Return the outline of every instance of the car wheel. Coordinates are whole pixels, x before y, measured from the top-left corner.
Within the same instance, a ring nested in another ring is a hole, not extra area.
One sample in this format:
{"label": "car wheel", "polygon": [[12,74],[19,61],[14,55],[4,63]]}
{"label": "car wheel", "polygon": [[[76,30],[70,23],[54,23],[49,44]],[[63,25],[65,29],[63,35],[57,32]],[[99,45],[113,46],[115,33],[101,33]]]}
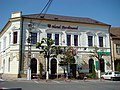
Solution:
{"label": "car wheel", "polygon": [[111,81],[114,81],[114,79],[115,78],[111,77]]}
{"label": "car wheel", "polygon": [[104,77],[101,77],[101,79],[104,79]]}

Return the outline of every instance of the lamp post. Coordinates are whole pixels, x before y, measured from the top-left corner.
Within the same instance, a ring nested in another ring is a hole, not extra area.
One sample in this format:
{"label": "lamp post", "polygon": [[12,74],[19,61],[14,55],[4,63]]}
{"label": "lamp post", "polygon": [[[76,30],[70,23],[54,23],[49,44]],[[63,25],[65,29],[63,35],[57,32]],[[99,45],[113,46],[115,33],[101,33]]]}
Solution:
{"label": "lamp post", "polygon": [[32,25],[30,22],[28,25],[28,36],[27,40],[28,44],[28,55],[27,68],[27,80],[31,80],[31,67],[30,69],[31,63],[31,37]]}

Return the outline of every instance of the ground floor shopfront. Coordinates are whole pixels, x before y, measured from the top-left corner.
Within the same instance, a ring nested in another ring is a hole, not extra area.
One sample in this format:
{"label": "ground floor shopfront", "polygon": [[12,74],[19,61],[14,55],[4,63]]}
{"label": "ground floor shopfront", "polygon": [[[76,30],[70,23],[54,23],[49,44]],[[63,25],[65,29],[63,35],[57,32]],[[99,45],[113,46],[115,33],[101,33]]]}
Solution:
{"label": "ground floor shopfront", "polygon": [[[27,57],[27,51],[26,51],[23,56],[23,60],[21,63],[19,60],[19,53],[14,53],[10,54],[6,57],[4,58],[3,62],[0,62],[4,65],[3,66],[0,70],[0,72],[4,75],[2,76],[9,77],[14,77],[18,78],[18,75],[21,75],[21,77],[25,77],[27,76],[28,62],[30,62],[31,74],[38,74],[38,75],[40,74],[40,70],[41,66],[39,65],[42,65],[43,69],[42,74],[44,75],[46,73],[47,63],[46,64],[47,60],[48,59],[44,58],[44,55],[39,53],[40,52],[31,52],[31,60],[29,61]],[[65,67],[59,65],[60,60],[61,62],[61,57],[64,56],[60,54],[56,57],[52,58],[49,59],[49,75],[52,75],[58,77],[66,73],[67,74],[68,72],[70,76],[71,74],[75,79],[79,74],[80,73],[92,73],[92,67],[94,64],[96,73],[98,73],[99,63],[98,59],[94,57],[90,57],[91,53],[89,52],[84,52],[86,51],[79,52],[79,50],[75,56],[74,55],[75,61],[75,63]],[[100,68],[101,72],[104,72],[111,71],[111,61],[110,57],[111,58],[110,54],[106,54],[106,55],[104,54],[100,60]],[[22,66],[21,72],[20,70],[20,66]],[[6,60],[9,59],[9,61]],[[12,56],[15,55],[14,57]]]}

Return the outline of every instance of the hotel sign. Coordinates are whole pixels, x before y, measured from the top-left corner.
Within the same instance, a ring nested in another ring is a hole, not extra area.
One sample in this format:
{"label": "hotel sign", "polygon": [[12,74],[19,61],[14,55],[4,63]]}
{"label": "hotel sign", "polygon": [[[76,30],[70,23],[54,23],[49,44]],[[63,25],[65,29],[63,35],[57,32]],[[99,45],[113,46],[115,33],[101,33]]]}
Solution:
{"label": "hotel sign", "polygon": [[53,28],[64,29],[73,29],[78,30],[78,26],[67,26],[59,25],[53,24],[55,25],[49,24],[48,25],[49,28]]}

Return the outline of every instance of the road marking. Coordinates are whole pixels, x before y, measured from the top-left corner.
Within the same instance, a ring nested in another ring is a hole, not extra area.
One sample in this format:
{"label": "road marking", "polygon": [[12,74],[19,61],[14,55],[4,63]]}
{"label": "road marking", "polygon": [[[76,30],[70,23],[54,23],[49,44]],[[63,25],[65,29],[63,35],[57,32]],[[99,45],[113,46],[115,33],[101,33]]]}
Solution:
{"label": "road marking", "polygon": [[57,83],[61,83],[58,81],[54,81],[53,79],[53,82]]}
{"label": "road marking", "polygon": [[34,81],[36,83],[40,83],[38,81]]}

